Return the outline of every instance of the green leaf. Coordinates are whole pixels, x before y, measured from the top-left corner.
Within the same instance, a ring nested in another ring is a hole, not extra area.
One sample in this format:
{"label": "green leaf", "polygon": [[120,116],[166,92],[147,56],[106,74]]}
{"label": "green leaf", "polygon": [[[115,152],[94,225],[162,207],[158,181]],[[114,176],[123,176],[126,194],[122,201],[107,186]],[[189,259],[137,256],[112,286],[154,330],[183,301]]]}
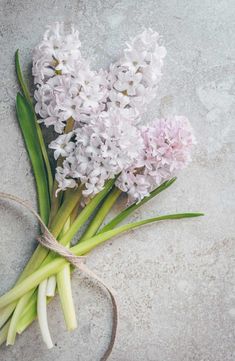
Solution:
{"label": "green leaf", "polygon": [[192,218],[201,216],[205,215],[202,213],[181,213],[177,214],[172,214],[160,216],[142,220],[135,222],[123,225],[108,231],[100,233],[89,239],[88,239],[81,243],[79,243],[71,248],[70,249],[71,251],[77,255],[84,255],[82,247],[83,247],[83,245],[87,252],[107,240],[122,233],[135,228],[151,223],[167,220],[173,220],[187,218]]}
{"label": "green leaf", "polygon": [[49,217],[50,206],[48,188],[47,177],[40,146],[39,142],[35,123],[34,118],[34,114],[30,105],[25,97],[18,93],[16,100],[16,105],[17,115],[27,149],[31,162],[35,177],[37,189],[39,207],[39,211],[43,221],[47,224]]}
{"label": "green leaf", "polygon": [[[110,239],[110,238],[130,229],[132,229],[145,224],[158,221],[184,218],[188,218],[202,216],[202,213],[185,213],[179,214],[167,215],[145,220],[126,225],[120,227],[105,233],[105,234],[96,235],[88,240],[84,240],[84,242],[80,243],[76,246],[72,248],[73,252],[79,255],[83,255],[89,251],[93,248],[106,240]],[[18,332],[21,333],[30,325],[37,315],[36,303],[37,299],[36,293],[35,292],[32,298],[31,298],[22,315],[22,318],[18,326]],[[56,265],[58,262],[58,258],[52,262],[54,262],[54,266],[51,268],[53,269],[52,273],[56,273]],[[64,267],[60,264],[58,268],[58,271]],[[44,272],[49,265],[45,265]],[[3,339],[3,342],[6,337],[6,335]],[[47,277],[44,275],[45,279]],[[0,337],[1,340],[1,334]]]}
{"label": "green leaf", "polygon": [[[148,224],[159,221],[177,219],[197,217],[204,215],[201,213],[182,213],[180,214],[173,214],[161,216],[143,220],[129,224],[124,225],[119,227],[95,236],[80,243],[70,248],[70,251],[77,256],[81,256],[92,250],[92,249],[113,237],[132,229]],[[42,282],[42,281],[50,276],[58,273],[68,262],[62,257],[57,257],[49,263],[44,265],[25,279],[19,284],[14,287],[4,295],[0,297],[0,308],[4,308],[9,304],[15,301]]]}
{"label": "green leaf", "polygon": [[32,102],[30,94],[27,86],[24,80],[23,75],[21,69],[19,58],[19,49],[18,49],[15,54],[15,60],[16,72],[19,83],[22,89],[24,95],[29,103],[31,103]]}
{"label": "green leaf", "polygon": [[60,241],[60,243],[66,246],[73,238],[76,234],[89,218],[95,211],[100,204],[113,187],[115,183],[116,179],[117,178],[113,179],[109,179],[106,183],[102,191],[101,191],[93,197],[90,201],[83,209],[78,215],[77,217],[72,224],[70,228],[62,238]]}
{"label": "green leaf", "polygon": [[32,109],[32,110],[34,117],[33,121],[35,122],[36,129],[42,154],[46,169],[47,173],[49,191],[49,195],[51,196],[53,187],[53,178],[50,164],[47,151],[45,144],[40,126],[37,121],[37,118],[34,109],[32,101],[29,90],[23,77],[19,59],[19,50],[17,50],[15,54],[15,62],[17,77],[22,90],[24,95]]}
{"label": "green leaf", "polygon": [[158,194],[160,193],[169,187],[175,182],[177,178],[175,177],[165,182],[151,192],[150,195],[144,198],[139,202],[135,203],[124,210],[119,214],[115,217],[98,232],[98,234],[101,233],[105,232],[112,229],[117,225],[120,223],[132,213],[144,204],[146,203]]}
{"label": "green leaf", "polygon": [[113,187],[109,193],[108,193],[98,211],[94,217],[89,224],[87,228],[80,239],[79,242],[83,242],[85,239],[90,238],[97,233],[99,233],[97,231],[100,227],[110,210],[111,209],[122,192],[119,188],[115,187]]}
{"label": "green leaf", "polygon": [[[88,240],[84,240],[84,242],[80,243],[72,248],[73,252],[78,255],[84,255],[88,251],[89,251],[96,246],[105,241],[124,232],[146,224],[151,223],[158,221],[178,219],[187,218],[198,217],[204,215],[201,213],[183,213],[181,214],[175,214],[162,216],[148,219],[125,225],[105,233],[102,238],[101,234],[93,237]],[[36,302],[37,300],[36,294],[35,292],[32,298],[31,298],[22,315],[22,319],[20,321],[18,332],[21,333],[26,329],[37,316]],[[56,272],[56,267],[53,267],[53,272]],[[63,268],[64,267],[59,267],[58,271]],[[90,241],[94,241],[93,242],[92,246]]]}

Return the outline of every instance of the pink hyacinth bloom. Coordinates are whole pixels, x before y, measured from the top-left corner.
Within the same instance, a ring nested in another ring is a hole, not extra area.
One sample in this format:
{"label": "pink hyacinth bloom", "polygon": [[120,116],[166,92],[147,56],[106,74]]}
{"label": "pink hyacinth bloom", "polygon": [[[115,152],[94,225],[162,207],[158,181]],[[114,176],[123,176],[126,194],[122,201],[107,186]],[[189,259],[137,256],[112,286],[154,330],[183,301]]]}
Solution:
{"label": "pink hyacinth bloom", "polygon": [[182,116],[175,116],[165,119],[158,119],[153,124],[148,127],[145,126],[141,128],[141,135],[144,142],[144,149],[136,164],[123,171],[116,184],[122,190],[128,193],[130,202],[142,199],[163,182],[175,176],[179,170],[183,169],[191,160],[191,153],[192,147],[195,143],[195,138],[193,134],[192,128],[187,118]]}

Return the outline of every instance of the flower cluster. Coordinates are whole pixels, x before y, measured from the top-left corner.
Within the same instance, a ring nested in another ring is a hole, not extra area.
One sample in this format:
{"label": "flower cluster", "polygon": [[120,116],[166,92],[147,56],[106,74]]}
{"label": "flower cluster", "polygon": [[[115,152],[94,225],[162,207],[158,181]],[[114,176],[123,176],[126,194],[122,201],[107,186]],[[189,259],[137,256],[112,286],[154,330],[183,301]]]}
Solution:
{"label": "flower cluster", "polygon": [[55,150],[55,157],[61,156],[65,158],[62,167],[58,167],[56,177],[60,190],[65,190],[66,188],[73,187],[80,182],[86,186],[83,195],[87,197],[95,194],[102,190],[106,180],[113,178],[136,161],[139,157],[143,147],[143,143],[140,132],[136,127],[122,118],[120,113],[118,114],[116,110],[111,108],[110,110],[101,113],[95,117],[92,122],[76,129],[68,134],[60,135],[56,140],[51,143],[50,147]]}
{"label": "flower cluster", "polygon": [[48,27],[48,28],[44,34],[43,41],[34,49],[33,58],[33,67],[32,71],[35,84],[41,84],[46,82],[50,78],[58,74],[69,74],[76,75],[76,73],[81,57],[80,49],[81,43],[79,39],[79,33],[72,25],[66,33],[64,23],[58,23],[58,22]]}
{"label": "flower cluster", "polygon": [[62,133],[66,124],[67,120],[72,118],[75,122],[75,126],[78,123],[87,121],[91,115],[98,113],[104,109],[107,96],[107,78],[106,73],[101,70],[97,72],[91,70],[87,61],[81,57],[80,49],[79,33],[72,26],[70,34],[65,33],[63,24],[58,23],[46,31],[42,43],[35,49],[33,59],[33,73],[36,85],[35,96],[36,104],[35,111],[41,116],[41,121],[47,126],[54,125],[54,130],[58,133]]}
{"label": "flower cluster", "polygon": [[[138,125],[141,116],[147,105],[156,95],[157,87],[162,75],[163,60],[166,54],[166,48],[161,45],[159,34],[150,29],[144,31],[129,42],[120,60],[111,65],[108,72],[102,70],[98,72],[91,70],[87,61],[82,58],[80,51],[79,33],[72,27],[70,32],[66,34],[63,24],[57,24],[48,29],[41,44],[35,49],[33,63],[33,72],[37,86],[35,91],[36,111],[41,117],[46,126],[53,125],[56,132],[61,134],[50,144],[50,148],[54,150],[54,157],[62,160],[56,170],[56,177],[60,190],[76,187],[79,183],[84,185],[84,197],[90,197],[102,190],[104,185],[107,180],[120,174],[115,185],[128,194],[130,201],[140,200],[147,195],[155,187],[174,175],[176,171],[184,167],[190,161],[190,152],[194,139],[188,120],[183,117],[175,117],[157,120],[149,127],[142,127]],[[72,129],[65,129],[68,120],[72,120],[73,125]]]}
{"label": "flower cluster", "polygon": [[110,67],[109,77],[109,98],[108,107],[117,107],[121,109],[122,113],[127,115],[129,119],[133,119],[135,122],[139,120],[139,116],[146,109],[146,105],[152,101],[156,97],[157,86],[161,78],[162,72],[163,60],[166,54],[166,48],[158,43],[160,39],[159,34],[150,29],[147,29],[136,37],[129,43],[127,43],[127,47],[122,58]]}
{"label": "flower cluster", "polygon": [[156,120],[150,127],[141,127],[141,137],[144,143],[144,147],[136,163],[129,168],[123,171],[115,184],[123,191],[128,193],[129,199],[131,201],[141,200],[142,199],[149,194],[149,192],[158,186],[164,181],[173,177],[176,173],[187,165],[191,159],[191,149],[195,141],[191,126],[187,118],[181,116],[169,117],[171,118]]}

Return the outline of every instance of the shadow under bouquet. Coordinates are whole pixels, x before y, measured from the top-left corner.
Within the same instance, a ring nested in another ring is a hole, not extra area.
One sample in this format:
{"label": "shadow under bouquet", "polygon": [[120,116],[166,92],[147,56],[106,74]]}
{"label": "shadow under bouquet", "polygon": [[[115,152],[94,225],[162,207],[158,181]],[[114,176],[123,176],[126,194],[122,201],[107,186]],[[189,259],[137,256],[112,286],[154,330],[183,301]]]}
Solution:
{"label": "shadow under bouquet", "polygon": [[[107,70],[95,71],[91,69],[87,60],[83,58],[80,49],[79,32],[72,26],[66,30],[63,23],[56,23],[47,29],[40,44],[34,49],[32,70],[35,84],[34,99],[32,99],[21,70],[19,60],[19,51],[16,52],[16,71],[22,92],[17,94],[16,104],[17,116],[34,173],[37,192],[38,206],[41,223],[46,227],[53,242],[39,244],[15,285],[12,289],[0,298],[0,344],[14,345],[16,334],[22,333],[37,317],[42,336],[48,348],[53,346],[47,322],[47,303],[52,300],[57,289],[61,304],[67,329],[72,330],[77,327],[76,316],[71,287],[71,274],[74,268],[70,258],[77,255],[79,260],[94,248],[102,243],[131,229],[155,222],[201,216],[201,213],[169,214],[120,225],[130,214],[173,184],[179,171],[188,165],[191,159],[191,151],[195,141],[191,125],[185,116],[174,116],[154,120],[148,125],[141,124],[141,117],[149,103],[156,97],[158,84],[161,78],[166,50],[158,34],[149,28],[128,42],[122,56]],[[48,146],[55,156],[53,162],[49,160],[47,147],[42,136],[41,126],[53,127],[54,138]],[[122,194],[126,197],[126,207],[110,221],[104,221],[115,203]],[[81,234],[75,245],[70,244],[77,233]],[[56,244],[61,246],[57,251]]]}

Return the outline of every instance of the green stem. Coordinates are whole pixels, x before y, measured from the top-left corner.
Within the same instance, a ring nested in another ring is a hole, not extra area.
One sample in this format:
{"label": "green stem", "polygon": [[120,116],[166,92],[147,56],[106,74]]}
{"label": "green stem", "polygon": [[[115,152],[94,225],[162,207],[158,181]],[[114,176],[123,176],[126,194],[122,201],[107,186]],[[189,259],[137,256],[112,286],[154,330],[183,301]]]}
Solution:
{"label": "green stem", "polygon": [[[163,191],[173,184],[175,182],[176,178],[174,178],[170,180],[165,182],[160,186],[151,192],[149,196],[144,198],[140,203],[134,204],[127,208],[118,215],[99,231],[98,233],[104,232],[112,229],[113,228],[126,218],[133,212],[141,206],[150,200],[155,196]],[[13,307],[9,306],[4,309],[4,310],[5,311],[0,313],[0,327],[4,324],[14,309],[14,305],[13,303]],[[101,220],[103,217],[99,215],[103,213],[103,208],[107,202],[113,203],[109,200],[109,196],[110,197],[112,198],[112,194],[116,194],[115,187],[108,196],[104,203],[102,207],[97,214],[97,217]],[[95,224],[94,231],[97,226],[97,219],[96,217],[96,221],[90,222],[92,223],[88,228],[88,230],[94,226]],[[87,235],[91,235],[91,231],[87,231]],[[85,233],[82,237],[83,240],[85,237]],[[36,263],[33,259],[32,264]],[[29,270],[28,274],[30,274],[32,271]],[[20,277],[20,280],[24,279],[22,278]],[[102,222],[98,225],[100,226]],[[8,313],[7,309],[9,309]]]}
{"label": "green stem", "polygon": [[[120,223],[122,221],[128,216],[142,205],[144,204],[170,186],[175,182],[176,178],[174,178],[170,180],[165,182],[160,186],[150,193],[150,196],[146,197],[140,202],[132,205],[123,211],[106,225],[101,229],[98,233],[104,232],[110,230]],[[7,307],[0,314],[0,327],[4,324],[14,309],[14,304],[13,307],[11,305]],[[37,261],[38,256],[37,253],[38,250],[37,248],[35,258],[34,255],[32,259],[26,267],[25,271],[29,270],[25,274],[26,275],[30,274],[33,270],[30,266],[35,264]],[[99,213],[100,215],[103,211],[103,206],[98,213],[97,216],[101,219],[102,217],[98,216]],[[24,270],[19,280],[20,281],[24,278]],[[114,188],[108,197],[110,197],[110,195],[115,193],[115,188]],[[40,246],[38,248],[40,247],[42,251],[47,252],[44,248],[43,250]],[[84,234],[81,239],[85,238]],[[92,228],[95,223],[91,222],[93,223]],[[109,202],[108,199],[107,197],[107,202]],[[36,269],[39,265],[37,264]],[[90,230],[88,234],[89,236],[90,232]],[[105,205],[105,201],[103,205]],[[7,309],[9,310],[7,313]]]}
{"label": "green stem", "polygon": [[121,190],[115,187],[111,190],[111,191],[107,196],[98,212],[97,213],[80,239],[80,242],[84,242],[83,241],[90,238],[95,235],[105,218],[116,201],[122,192]]}
{"label": "green stem", "polygon": [[[88,219],[92,214],[96,208],[111,189],[115,181],[116,180],[109,180],[104,189],[91,200],[89,204],[85,207],[75,220],[67,233],[61,238],[60,243],[64,245],[68,245],[78,231]],[[50,262],[55,257],[53,253],[49,253],[48,250],[40,246],[38,246],[34,254],[22,274],[21,273],[20,282],[24,279],[39,267],[41,264],[44,265]],[[57,218],[57,222],[61,222],[59,226],[55,221],[51,226],[51,231],[54,236],[57,237],[59,233],[61,226],[65,222],[69,215],[68,210],[74,209],[74,199],[76,199],[75,195],[71,196],[71,193],[69,198],[73,205],[72,208],[67,200],[68,209],[62,206],[64,210],[60,212],[60,216]],[[4,323],[12,313],[12,307],[16,308],[15,307],[17,303],[7,306],[6,311],[8,308],[8,315],[5,311]],[[24,297],[25,307],[28,300],[26,296]],[[78,199],[80,199],[80,195],[78,191],[77,198],[78,196],[76,203],[78,203]],[[20,307],[23,308],[23,300]],[[19,281],[15,284],[18,285]]]}
{"label": "green stem", "polygon": [[[47,289],[47,297],[54,297],[56,289],[56,278],[55,276],[51,276],[48,280]],[[71,225],[77,217],[78,216],[78,212],[80,208],[80,203],[78,203],[73,210],[67,222],[69,221]],[[63,231],[65,229],[65,225],[64,227],[59,237],[59,240],[64,233],[67,233]]]}
{"label": "green stem", "polygon": [[34,292],[34,291],[31,290],[21,297],[16,305],[14,312],[10,320],[9,324],[9,328],[8,330],[6,344],[9,345],[14,345],[17,331],[17,325],[24,309],[31,297]]}
{"label": "green stem", "polygon": [[[50,259],[53,259],[53,255],[45,248],[39,245],[34,252],[32,256],[16,283],[17,286],[20,282],[24,279],[37,269],[43,262],[50,253]],[[76,189],[72,197],[70,193],[70,198],[72,205],[67,201],[67,208],[63,207],[63,211],[60,212],[60,216],[58,220],[61,223],[58,225],[54,222],[52,227],[50,227],[51,232],[56,239],[59,234],[61,229],[69,216],[71,212],[77,205],[73,203],[78,203],[80,199],[81,195]],[[7,306],[0,315],[0,326],[1,328],[8,319],[17,305],[17,301],[11,305]],[[27,297],[24,298],[24,303],[27,304]],[[23,300],[20,307],[23,308]],[[63,213],[63,217],[61,216]]]}
{"label": "green stem", "polygon": [[[30,325],[32,321],[34,321],[37,317],[37,292],[34,292],[34,293],[29,302],[25,308],[23,313],[17,326],[17,333],[20,334]],[[48,298],[48,302],[49,302],[54,298]]]}
{"label": "green stem", "polygon": [[[15,285],[17,285],[39,267],[47,255],[49,251],[45,248],[44,248],[39,245],[36,249],[34,253],[29,262],[21,274]],[[18,302],[14,302],[6,307],[1,313],[0,311],[0,326],[1,328],[8,319],[14,310]]]}
{"label": "green stem", "polygon": [[73,300],[71,282],[71,275],[70,264],[66,264],[61,271],[58,272],[56,277],[58,290],[59,295],[62,308],[66,325],[67,331],[71,331],[77,328],[77,322],[75,308]]}
{"label": "green stem", "polygon": [[[17,332],[21,333],[35,320],[37,316],[36,305],[36,299],[35,294],[34,294],[24,311],[22,317],[19,322]],[[165,189],[172,184],[175,180],[175,179],[172,180],[167,182],[154,191],[157,194],[164,189]],[[117,217],[115,217],[115,222],[112,221],[108,224],[107,225],[108,227],[103,227],[101,231],[98,233],[102,233],[104,232],[104,228],[106,228],[106,231],[111,229],[107,229],[109,228],[109,224],[113,225],[113,226],[118,224],[119,223]],[[124,211],[125,213],[126,218],[130,213],[130,209],[132,209],[132,213],[137,207],[138,209],[138,204],[136,208],[135,205],[131,205],[133,206],[128,207],[128,212]],[[144,199],[144,203],[148,200],[150,200],[153,196],[153,192],[151,197],[150,195],[149,197]],[[121,219],[122,221],[125,217],[120,217],[123,219]],[[49,303],[51,300],[53,299],[49,299]],[[113,190],[110,194],[114,192]]]}
{"label": "green stem", "polygon": [[61,205],[63,194],[63,192],[62,191],[57,194],[57,196],[56,197],[56,192],[58,188],[58,184],[56,180],[54,180],[53,188],[52,191],[51,202],[51,206],[49,220],[48,225],[49,229],[50,229],[52,221],[56,215]]}
{"label": "green stem", "polygon": [[[159,187],[153,191],[151,193],[149,197],[145,197],[142,201],[137,204],[133,204],[122,212],[116,217],[112,220],[104,227],[103,227],[99,233],[102,233],[111,229],[126,218],[129,215],[142,205],[171,185],[175,182],[176,178],[173,179],[164,183]],[[36,305],[36,298],[34,294],[29,303],[25,309],[21,319],[18,325],[17,332],[21,333],[35,320],[37,316]],[[102,208],[108,200],[111,195],[115,192],[115,188],[109,195],[106,200],[103,204]],[[100,209],[99,212],[103,213],[102,209]],[[104,220],[102,216],[98,218]],[[49,303],[50,301],[53,299],[49,299]],[[97,222],[97,217],[96,220]],[[84,235],[83,236],[85,239]],[[98,217],[98,213],[97,216]]]}
{"label": "green stem", "polygon": [[[81,196],[81,190],[77,190],[75,191],[71,190],[66,192],[65,200],[60,209],[58,213],[60,217],[55,217],[56,222],[54,221],[51,225],[51,232],[56,238],[59,233],[62,225],[63,227],[66,219],[73,210],[76,205],[79,201]],[[17,329],[17,325],[24,309],[31,297],[35,290],[31,290],[31,291],[27,293],[19,300],[17,304],[11,320],[7,338],[7,345],[14,345]],[[33,270],[37,269],[41,264],[41,257],[36,257],[36,263],[34,263]],[[55,255],[51,254],[51,260]],[[68,230],[69,227],[66,226],[65,230]],[[37,268],[35,267],[37,264]]]}
{"label": "green stem", "polygon": [[6,322],[9,318],[10,316],[13,312],[17,304],[17,302],[13,302],[13,303],[9,305],[2,310],[1,309],[0,316],[0,330],[1,328]]}
{"label": "green stem", "polygon": [[[57,284],[65,320],[66,324],[68,330],[72,330],[76,328],[77,324],[74,304],[72,295],[71,280],[70,275],[71,277],[71,268],[68,263],[57,275]],[[99,228],[106,216],[121,193],[120,189],[114,188],[110,192],[105,199],[101,207],[85,232],[80,240],[80,242],[90,238],[95,235],[96,232]]]}
{"label": "green stem", "polygon": [[[9,304],[15,301],[21,297],[35,287],[41,282],[45,279],[54,274],[57,274],[68,262],[64,259],[60,257],[56,257],[53,261],[40,268],[0,298],[0,308],[3,308]],[[70,248],[71,252],[78,256],[81,256],[92,250],[92,249],[111,238],[131,229],[133,229],[143,225],[159,221],[171,219],[175,219],[188,218],[201,216],[204,214],[198,213],[186,213],[182,214],[177,214],[161,216],[124,225],[117,228],[95,236],[89,239]]]}
{"label": "green stem", "polygon": [[10,323],[10,321],[9,321],[1,328],[0,333],[0,346],[6,341],[9,327]]}
{"label": "green stem", "polygon": [[[87,230],[80,240],[80,241],[88,238],[94,235],[102,223],[105,217],[108,213],[117,199],[120,194],[120,190],[114,187],[107,196],[104,202],[99,210],[97,214],[90,224]],[[25,308],[21,318],[18,324],[17,331],[18,333],[22,333],[31,323],[37,316],[36,301],[36,297],[35,292],[29,302]],[[71,301],[67,294],[66,298],[70,300],[64,303],[64,314],[69,314],[70,310],[69,304]],[[64,266],[69,268],[69,265]],[[53,299],[50,298],[49,301]],[[65,295],[65,292],[62,293]],[[71,267],[70,270],[71,272]],[[68,324],[67,327],[68,329]]]}
{"label": "green stem", "polygon": [[79,201],[80,201],[82,193],[82,188],[81,186],[76,189],[70,189],[66,191],[66,196],[62,204],[54,218],[51,223],[50,228],[50,229],[54,236],[56,233],[56,237],[59,235],[63,228],[63,227],[73,210],[76,206]]}
{"label": "green stem", "polygon": [[[115,181],[116,180],[109,180],[102,191],[95,196],[89,203],[81,212],[74,221],[69,229],[59,240],[62,245],[67,246],[68,246],[73,238],[79,230],[85,223],[93,213],[97,207],[100,203],[110,191]],[[46,257],[42,263],[42,266],[46,265],[52,261],[55,257],[55,255],[54,254],[50,252],[47,257]],[[53,273],[56,274],[57,272]]]}
{"label": "green stem", "polygon": [[109,180],[106,184],[103,190],[100,192],[93,198],[91,200],[86,206],[80,213],[75,220],[68,231],[62,238],[60,243],[66,246],[73,238],[80,229],[94,212],[95,210],[99,205],[112,188],[114,184],[115,180],[114,178],[113,180]]}
{"label": "green stem", "polygon": [[[58,273],[56,278],[57,282],[58,291],[62,308],[66,325],[68,331],[75,330],[77,326],[77,322],[75,308],[72,295],[71,278],[70,264],[66,264],[64,268]],[[65,225],[63,229],[63,233],[64,235],[69,228],[70,226],[70,218]]]}

